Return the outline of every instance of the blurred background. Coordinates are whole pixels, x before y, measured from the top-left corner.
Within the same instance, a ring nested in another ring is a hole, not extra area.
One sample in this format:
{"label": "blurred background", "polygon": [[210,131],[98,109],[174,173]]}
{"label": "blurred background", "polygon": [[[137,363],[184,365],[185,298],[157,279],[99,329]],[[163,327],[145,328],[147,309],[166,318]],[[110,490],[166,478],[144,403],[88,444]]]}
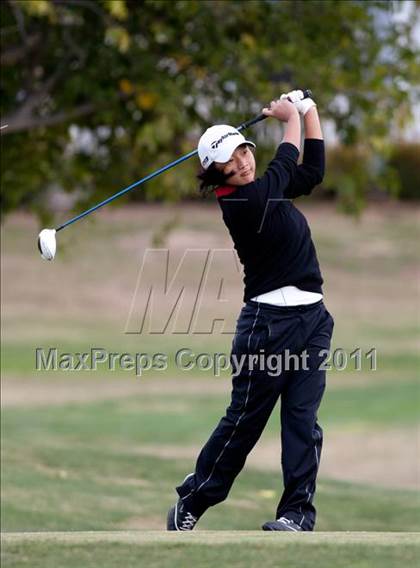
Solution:
{"label": "blurred background", "polygon": [[[56,261],[46,264],[36,250],[36,235],[42,227],[56,225],[196,147],[201,131],[215,122],[238,124],[255,115],[268,101],[296,87],[311,88],[323,122],[327,148],[327,171],[323,183],[310,196],[294,201],[309,220],[325,281],[325,303],[335,319],[333,349],[377,351],[377,371],[371,370],[365,355],[359,372],[350,363],[345,370],[332,369],[319,418],[326,436],[318,488],[319,530],[419,530],[420,449],[419,426],[419,222],[420,218],[419,3],[411,1],[237,1],[11,0],[0,3],[1,27],[2,371],[2,522],[4,530],[164,529],[166,511],[176,497],[173,488],[193,467],[197,453],[229,403],[230,385],[228,372],[217,378],[206,372],[183,372],[171,363],[165,372],[149,372],[140,379],[128,372],[35,371],[35,348],[57,347],[60,352],[84,352],[96,346],[116,352],[175,353],[180,349],[229,353],[231,338],[217,327],[212,335],[164,333],[160,335],[124,333],[144,254],[149,247],[169,249],[171,276],[188,248],[231,250],[232,246],[214,198],[202,199],[197,192],[197,159],[188,161],[60,233]],[[272,517],[281,488],[278,408],[227,501],[205,515],[199,527],[253,530]],[[247,132],[257,143],[257,163],[261,174],[283,133],[279,124],[267,120]],[[226,316],[234,319],[242,304],[241,275],[222,263],[216,270],[225,275]],[[190,266],[184,293],[193,296],[200,266]],[[204,313],[211,313],[218,279],[201,299]]]}
{"label": "blurred background", "polygon": [[[59,205],[83,209],[194,148],[200,133],[209,125],[219,121],[238,124],[260,112],[262,105],[297,86],[312,89],[324,122],[329,149],[327,177],[314,198],[336,199],[348,212],[359,213],[370,196],[399,196],[402,200],[419,198],[419,34],[419,2],[347,1],[186,1],[172,2],[157,0],[140,2],[73,0],[5,1],[1,7],[1,101],[2,131],[2,215],[22,207],[43,216],[54,213]],[[175,200],[198,197],[194,180],[196,164],[193,160],[125,197],[128,201]],[[251,132],[259,144],[259,162],[262,167],[274,149],[266,131],[279,131],[269,120]]]}

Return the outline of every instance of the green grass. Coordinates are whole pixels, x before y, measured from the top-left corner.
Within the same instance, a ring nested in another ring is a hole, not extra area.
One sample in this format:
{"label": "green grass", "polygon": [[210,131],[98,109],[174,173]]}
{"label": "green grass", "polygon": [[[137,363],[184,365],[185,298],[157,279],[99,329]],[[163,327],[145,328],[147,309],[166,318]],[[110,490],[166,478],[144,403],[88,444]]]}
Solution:
{"label": "green grass", "polygon": [[363,386],[359,386],[355,388],[327,389],[322,402],[319,414],[321,421],[331,426],[339,424],[350,428],[355,425],[367,424],[388,426],[401,424],[417,423],[418,419],[420,396],[420,383],[415,377],[410,381],[404,381],[400,379],[392,382],[383,383],[379,380],[377,384],[371,382]]}
{"label": "green grass", "polygon": [[192,534],[175,534],[165,535],[149,533],[138,534],[130,532],[114,534],[105,533],[81,535],[30,535],[26,536],[12,535],[6,537],[2,548],[3,564],[9,568],[25,567],[38,568],[71,568],[75,566],[110,568],[114,566],[160,568],[195,565],[206,568],[217,566],[229,566],[235,568],[268,566],[273,565],[291,568],[311,568],[316,565],[325,568],[392,568],[398,566],[414,566],[420,550],[420,541],[418,535],[410,534],[392,535],[386,534],[364,535],[328,533],[317,533],[301,535],[250,533],[218,533],[204,532]]}
{"label": "green grass", "polygon": [[[89,396],[83,403],[71,403],[64,396],[50,406],[47,396],[41,407],[29,399],[27,405],[2,409],[2,529],[8,531],[125,531],[109,533],[51,536],[5,535],[2,566],[56,568],[130,566],[164,567],[197,565],[242,567],[273,565],[292,567],[355,568],[414,566],[420,540],[405,531],[420,531],[420,496],[413,490],[379,488],[374,482],[361,484],[320,477],[315,502],[318,511],[317,532],[307,538],[263,534],[258,527],[273,516],[282,487],[281,472],[244,468],[226,501],[206,513],[193,535],[169,535],[159,532],[164,528],[166,512],[175,499],[174,487],[193,469],[197,449],[204,443],[229,403],[229,377],[211,378],[211,374],[182,373],[171,364],[167,372],[136,379],[132,371],[116,373],[35,373],[35,347],[57,346],[61,352],[88,351],[93,345],[120,352],[174,352],[184,345],[197,352],[229,352],[231,335],[125,335],[124,329],[143,254],[163,225],[178,215],[179,221],[165,244],[178,259],[189,245],[197,248],[232,247],[216,207],[159,207],[107,211],[81,224],[77,231],[60,234],[58,254],[54,263],[43,263],[37,255],[35,240],[38,229],[33,220],[20,216],[8,218],[2,228],[2,376],[7,378],[5,389],[15,388],[15,398],[37,388],[62,393],[61,387],[86,385]],[[419,336],[418,315],[413,306],[418,289],[414,277],[418,261],[416,207],[377,211],[356,223],[323,206],[312,206],[303,200],[297,205],[307,213],[324,276],[327,309],[336,317],[333,347],[347,349],[378,347],[378,371],[369,371],[364,360],[361,373],[332,371],[318,417],[326,433],[355,432],[391,432],[412,431],[418,423],[419,391],[416,340]],[[102,385],[104,380],[127,385],[128,380],[137,381],[135,394],[116,393],[116,399],[100,400]],[[276,409],[263,436],[271,441],[278,438],[279,417]],[[233,290],[237,303],[227,301],[226,310],[235,317],[242,295],[240,276]],[[203,380],[203,392],[185,386],[179,378]],[[214,295],[210,289],[203,308],[211,313]],[[142,390],[158,378],[161,391]],[[179,391],[164,388],[175,378]],[[383,468],[394,458],[384,451]],[[222,382],[219,389],[208,388],[209,381]],[[329,531],[369,531],[364,535]],[[350,448],[357,465],[357,448]],[[96,388],[99,400],[91,399]]]}
{"label": "green grass", "polygon": [[[28,438],[41,441],[49,440],[51,434],[64,436],[67,442],[106,441],[110,445],[121,441],[138,444],[150,443],[175,444],[201,444],[215,425],[229,403],[230,380],[223,378],[211,379],[223,387],[222,392],[190,393],[181,381],[177,381],[180,393],[141,393],[141,384],[153,385],[153,378],[141,379],[132,378],[139,383],[139,394],[126,398],[81,404],[63,404],[59,406],[3,409],[3,434],[5,443],[24,444]],[[319,413],[321,423],[329,429],[338,426],[351,428],[355,425],[385,426],[414,424],[418,422],[419,382],[415,379],[410,381],[369,383],[353,387],[343,386],[326,390]],[[278,430],[278,411],[274,410],[266,430],[275,437]],[[101,389],[101,381],[79,378],[76,384]],[[171,380],[158,382],[164,392],[165,385],[171,386]],[[42,388],[54,389],[54,382],[50,381],[47,386],[40,384]],[[197,385],[202,380],[196,376]],[[72,384],[71,378],[64,382]],[[118,377],[113,380],[118,386]],[[63,381],[57,378],[57,385]]]}
{"label": "green grass", "polygon": [[[190,459],[159,453],[159,444],[168,447],[172,444],[178,448],[202,446],[224,409],[222,396],[148,395],[115,401],[53,407],[5,409],[3,413],[2,475],[3,493],[2,525],[5,530],[81,530],[129,528],[136,518],[151,519],[152,524],[163,527],[166,510],[174,499],[174,487],[193,467],[196,452],[192,451]],[[355,484],[320,480],[317,502],[320,509],[319,530],[391,530],[420,529],[419,503],[414,491],[393,491]],[[280,474],[250,470],[243,471],[227,502],[209,511],[203,520],[203,528],[213,529],[217,528],[251,530],[273,515],[275,505],[282,488]],[[273,416],[267,433],[276,435],[278,418]],[[374,401],[380,418],[380,401]],[[343,401],[349,393],[339,391]],[[333,407],[337,413],[340,408],[335,400]],[[371,402],[372,397],[365,394],[364,399]],[[377,420],[372,411],[369,417]]]}

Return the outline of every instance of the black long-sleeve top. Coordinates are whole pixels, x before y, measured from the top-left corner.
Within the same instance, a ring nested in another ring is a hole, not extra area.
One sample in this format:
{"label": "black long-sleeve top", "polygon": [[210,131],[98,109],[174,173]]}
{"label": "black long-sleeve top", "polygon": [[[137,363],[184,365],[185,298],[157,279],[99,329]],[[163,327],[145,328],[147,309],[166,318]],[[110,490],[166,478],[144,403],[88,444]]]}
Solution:
{"label": "black long-sleeve top", "polygon": [[322,140],[305,139],[302,165],[297,164],[299,154],[298,149],[291,143],[281,143],[263,176],[248,184],[241,186],[229,186],[216,190],[224,221],[230,233],[240,260],[244,267],[244,301],[287,285],[293,285],[307,291],[322,293],[323,282],[315,249],[308,224],[304,215],[296,208],[291,200],[301,195],[308,195],[323,179],[325,164],[324,144]]}

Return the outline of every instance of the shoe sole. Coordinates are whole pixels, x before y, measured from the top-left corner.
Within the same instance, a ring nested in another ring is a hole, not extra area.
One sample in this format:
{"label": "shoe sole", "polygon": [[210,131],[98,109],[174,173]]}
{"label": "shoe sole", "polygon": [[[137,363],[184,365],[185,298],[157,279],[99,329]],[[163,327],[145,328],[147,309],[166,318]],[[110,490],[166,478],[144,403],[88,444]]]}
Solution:
{"label": "shoe sole", "polygon": [[265,524],[262,526],[262,530],[264,531],[279,532],[302,532],[304,531],[300,531],[291,527],[287,527],[283,526],[282,528],[273,528],[267,524]]}

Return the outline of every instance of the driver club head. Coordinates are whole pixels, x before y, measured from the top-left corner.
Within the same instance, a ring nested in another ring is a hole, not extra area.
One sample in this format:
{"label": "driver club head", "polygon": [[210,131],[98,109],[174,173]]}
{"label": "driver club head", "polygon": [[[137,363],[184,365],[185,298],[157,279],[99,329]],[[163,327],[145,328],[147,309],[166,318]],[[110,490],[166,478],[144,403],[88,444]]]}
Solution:
{"label": "driver club head", "polygon": [[43,259],[50,261],[54,259],[56,251],[56,229],[44,229],[39,233],[38,240],[38,248],[40,252]]}

